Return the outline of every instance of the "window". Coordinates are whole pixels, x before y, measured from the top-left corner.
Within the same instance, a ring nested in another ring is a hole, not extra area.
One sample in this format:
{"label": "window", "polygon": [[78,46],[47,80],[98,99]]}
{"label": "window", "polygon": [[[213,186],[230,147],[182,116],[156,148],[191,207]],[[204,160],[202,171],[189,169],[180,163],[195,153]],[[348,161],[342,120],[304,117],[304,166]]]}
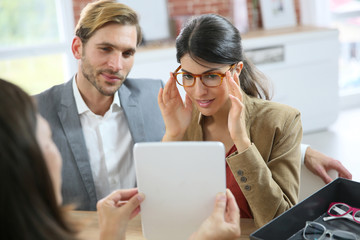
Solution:
{"label": "window", "polygon": [[360,0],[331,0],[331,25],[339,30],[339,33],[341,48],[339,63],[339,81],[341,104],[344,107],[348,107],[355,106],[359,107],[360,103]]}
{"label": "window", "polygon": [[71,52],[71,41],[73,34],[74,25],[72,4],[71,0],[0,0],[0,77],[15,83],[21,87],[30,94],[36,94],[56,84],[61,83],[70,78],[72,74],[76,71],[76,63]]}

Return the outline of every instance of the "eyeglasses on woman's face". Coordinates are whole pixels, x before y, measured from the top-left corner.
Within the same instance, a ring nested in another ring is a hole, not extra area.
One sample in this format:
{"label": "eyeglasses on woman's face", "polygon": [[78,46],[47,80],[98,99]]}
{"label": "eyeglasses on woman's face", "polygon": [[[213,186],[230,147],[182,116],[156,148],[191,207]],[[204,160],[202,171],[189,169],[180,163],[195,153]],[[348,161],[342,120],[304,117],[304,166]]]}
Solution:
{"label": "eyeglasses on woman's face", "polygon": [[327,230],[325,226],[321,224],[316,222],[311,222],[309,221],[307,222],[303,232],[303,238],[307,240],[320,240],[324,239],[339,240],[359,240],[359,236],[351,232],[340,230]]}
{"label": "eyeglasses on woman's face", "polygon": [[201,82],[207,87],[217,87],[221,85],[224,77],[226,76],[226,72],[228,71],[232,71],[234,68],[236,64],[234,64],[230,66],[230,68],[223,74],[210,72],[202,74],[193,74],[186,72],[177,72],[181,69],[181,65],[177,68],[173,74],[173,75],[176,80],[178,84],[184,87],[191,87],[195,85],[196,79],[196,78],[200,78]]}

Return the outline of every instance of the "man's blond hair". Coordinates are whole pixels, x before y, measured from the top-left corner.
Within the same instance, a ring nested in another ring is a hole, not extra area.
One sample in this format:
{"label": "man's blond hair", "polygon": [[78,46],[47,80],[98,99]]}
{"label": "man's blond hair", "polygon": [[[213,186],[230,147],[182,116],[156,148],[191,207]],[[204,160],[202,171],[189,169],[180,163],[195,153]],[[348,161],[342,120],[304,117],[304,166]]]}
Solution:
{"label": "man's blond hair", "polygon": [[142,37],[141,29],[139,24],[138,17],[137,13],[132,9],[125,4],[119,3],[113,0],[100,0],[87,4],[85,8],[82,11],[77,25],[75,29],[75,33],[81,40],[85,44],[92,36],[96,31],[104,26],[109,23],[117,23],[121,25],[126,25],[135,26],[137,30],[137,46],[141,43]]}

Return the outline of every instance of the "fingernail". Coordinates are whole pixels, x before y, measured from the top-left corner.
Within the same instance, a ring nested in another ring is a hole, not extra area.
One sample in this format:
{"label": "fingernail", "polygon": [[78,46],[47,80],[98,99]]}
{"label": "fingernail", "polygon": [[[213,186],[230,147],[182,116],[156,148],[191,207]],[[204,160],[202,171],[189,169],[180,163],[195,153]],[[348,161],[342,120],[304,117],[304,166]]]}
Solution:
{"label": "fingernail", "polygon": [[138,193],[137,198],[140,202],[144,200],[145,196],[143,193]]}
{"label": "fingernail", "polygon": [[226,200],[226,196],[225,193],[221,192],[222,193],[219,193],[217,197],[219,201],[225,201]]}

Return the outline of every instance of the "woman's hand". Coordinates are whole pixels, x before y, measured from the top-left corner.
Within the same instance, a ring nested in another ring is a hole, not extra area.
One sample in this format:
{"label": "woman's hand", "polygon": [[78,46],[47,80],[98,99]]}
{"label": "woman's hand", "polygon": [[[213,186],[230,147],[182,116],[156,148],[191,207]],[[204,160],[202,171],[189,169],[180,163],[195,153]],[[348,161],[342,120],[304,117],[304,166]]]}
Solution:
{"label": "woman's hand", "polygon": [[233,195],[229,189],[227,189],[226,194],[220,193],[217,195],[214,209],[212,215],[207,218],[202,224],[198,230],[198,231],[191,235],[190,240],[232,240],[240,237],[241,230],[240,227],[240,216],[239,209],[237,205],[236,201]]}
{"label": "woman's hand", "polygon": [[229,70],[226,74],[227,83],[229,90],[229,95],[232,104],[229,112],[228,121],[228,126],[231,137],[235,144],[237,148],[238,152],[242,152],[248,148],[252,144],[247,134],[245,120],[245,106],[243,103],[243,97],[242,92],[240,86],[238,74],[235,73],[232,78]]}
{"label": "woman's hand", "polygon": [[192,107],[192,103],[189,97],[187,95],[186,98],[185,103],[183,102],[179,92],[176,86],[176,81],[171,72],[170,77],[164,88],[159,90],[158,99],[158,103],[165,123],[165,127],[166,131],[162,141],[173,141],[182,140],[184,134],[190,123],[191,119]]}
{"label": "woman's hand", "polygon": [[97,211],[99,220],[100,234],[100,239],[113,240],[121,240],[125,239],[125,235],[128,222],[140,212],[140,204],[144,198],[144,194],[138,193],[138,189],[127,189],[125,190],[118,190],[113,192],[106,197],[98,201],[97,206]]}

